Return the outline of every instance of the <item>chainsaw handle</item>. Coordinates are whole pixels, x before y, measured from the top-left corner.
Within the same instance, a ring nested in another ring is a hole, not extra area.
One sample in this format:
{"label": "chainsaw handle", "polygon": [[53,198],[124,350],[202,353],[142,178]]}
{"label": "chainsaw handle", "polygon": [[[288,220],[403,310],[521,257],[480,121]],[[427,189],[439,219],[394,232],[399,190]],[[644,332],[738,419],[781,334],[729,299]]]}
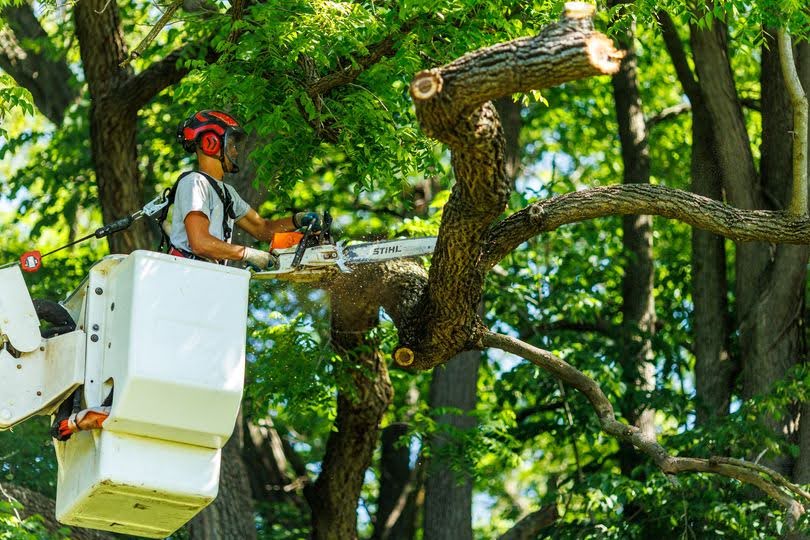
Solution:
{"label": "chainsaw handle", "polygon": [[331,233],[332,217],[329,211],[325,210],[322,217],[321,238],[321,243],[332,243]]}
{"label": "chainsaw handle", "polygon": [[297,247],[291,266],[295,270],[300,264],[307,246],[308,241],[312,234],[315,225],[314,221],[307,226],[303,237]]}

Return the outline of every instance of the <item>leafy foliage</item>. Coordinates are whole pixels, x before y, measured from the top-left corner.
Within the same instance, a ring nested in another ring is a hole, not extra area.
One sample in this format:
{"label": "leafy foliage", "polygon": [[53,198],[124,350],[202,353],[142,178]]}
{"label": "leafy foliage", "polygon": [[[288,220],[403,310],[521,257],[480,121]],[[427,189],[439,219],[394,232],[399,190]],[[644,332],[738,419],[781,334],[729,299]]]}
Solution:
{"label": "leafy foliage", "polygon": [[0,501],[0,539],[5,540],[61,540],[69,537],[69,533],[67,529],[53,533],[49,532],[44,525],[40,516],[33,516],[22,519],[19,518],[19,513],[20,505],[15,502],[10,502],[4,499]]}

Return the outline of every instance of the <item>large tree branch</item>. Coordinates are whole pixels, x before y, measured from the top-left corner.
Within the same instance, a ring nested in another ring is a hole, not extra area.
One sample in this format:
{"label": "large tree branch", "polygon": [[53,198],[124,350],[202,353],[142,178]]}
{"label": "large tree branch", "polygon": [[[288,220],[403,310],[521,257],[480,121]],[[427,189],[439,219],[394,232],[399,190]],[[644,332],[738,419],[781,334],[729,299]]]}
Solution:
{"label": "large tree branch", "polygon": [[53,59],[40,49],[28,46],[27,41],[49,39],[34,13],[30,4],[24,4],[20,6],[7,6],[2,9],[2,17],[8,24],[8,28],[0,29],[0,68],[6,72],[22,87],[26,88],[31,94],[38,109],[52,122],[57,125],[61,124],[66,110],[75,99],[77,94],[70,84],[73,76],[64,60]]}
{"label": "large tree branch", "polygon": [[541,89],[598,74],[616,72],[621,56],[606,37],[594,31],[591,18],[593,6],[580,3],[568,3],[562,20],[545,28],[539,35],[496,45],[470,53],[447,65],[418,73],[411,84],[411,92],[422,129],[429,135],[450,145],[456,182],[444,211],[429,279],[427,297],[419,314],[420,324],[410,335],[400,334],[400,346],[394,354],[399,364],[411,364],[418,369],[426,369],[446,361],[461,350],[473,347],[481,326],[477,313],[485,273],[479,270],[479,257],[489,226],[504,210],[512,186],[504,165],[504,138],[497,112],[489,100],[521,91]]}
{"label": "large tree branch", "polygon": [[783,211],[742,210],[703,196],[658,185],[615,185],[574,192],[534,203],[499,223],[490,232],[482,261],[483,268],[489,269],[523,242],[540,233],[553,230],[563,225],[601,217],[634,214],[647,214],[676,219],[693,226],[740,242],[759,241],[794,244],[810,244],[810,219],[791,215]]}
{"label": "large tree branch", "polygon": [[[115,94],[115,98],[120,103],[133,111],[137,111],[164,89],[180,81],[188,73],[189,69],[177,65],[180,59],[191,56],[200,48],[200,44],[194,43],[183,46],[173,51],[164,58],[151,64],[148,68],[144,70],[137,75],[129,78],[118,87]],[[208,63],[214,63],[220,55],[213,48],[209,47],[205,51],[205,58]]]}
{"label": "large tree branch", "polygon": [[456,138],[452,136],[453,127],[458,120],[472,114],[474,110],[490,100],[516,93],[553,87],[570,81],[597,75],[616,73],[623,54],[615,49],[608,38],[594,30],[592,21],[593,5],[577,2],[568,2],[563,17],[558,23],[547,27],[537,36],[523,38],[499,44],[469,53],[447,65],[417,73],[411,85],[411,90],[422,129],[429,135],[452,145]]}
{"label": "large tree branch", "polygon": [[673,475],[684,472],[709,472],[735,479],[757,487],[786,508],[793,523],[805,512],[804,504],[810,502],[810,495],[800,487],[789,482],[781,475],[766,467],[740,460],[721,457],[703,458],[674,457],[656,440],[655,436],[643,433],[639,428],[622,423],[616,419],[612,405],[596,381],[548,351],[540,349],[512,337],[486,331],[482,338],[482,345],[499,349],[523,357],[584,394],[596,412],[603,430],[621,441],[628,443],[650,457],[664,473]]}

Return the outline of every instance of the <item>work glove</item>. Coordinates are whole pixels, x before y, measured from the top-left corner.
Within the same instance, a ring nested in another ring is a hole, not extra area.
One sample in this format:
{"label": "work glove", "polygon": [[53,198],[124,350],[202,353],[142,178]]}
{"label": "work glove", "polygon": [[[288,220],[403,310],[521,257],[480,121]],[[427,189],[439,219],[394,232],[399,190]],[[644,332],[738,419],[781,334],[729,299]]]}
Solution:
{"label": "work glove", "polygon": [[310,224],[313,224],[312,230],[317,232],[321,230],[320,215],[315,212],[299,212],[294,214],[292,219],[294,227],[297,229],[310,226]]}
{"label": "work glove", "polygon": [[109,417],[111,410],[111,406],[101,406],[87,409],[71,414],[68,418],[58,421],[52,426],[51,431],[52,437],[60,441],[66,441],[75,433],[79,431],[93,429],[101,429],[105,420]]}
{"label": "work glove", "polygon": [[244,250],[244,254],[241,260],[250,266],[260,271],[266,270],[271,264],[273,258],[269,252],[264,251],[245,246]]}

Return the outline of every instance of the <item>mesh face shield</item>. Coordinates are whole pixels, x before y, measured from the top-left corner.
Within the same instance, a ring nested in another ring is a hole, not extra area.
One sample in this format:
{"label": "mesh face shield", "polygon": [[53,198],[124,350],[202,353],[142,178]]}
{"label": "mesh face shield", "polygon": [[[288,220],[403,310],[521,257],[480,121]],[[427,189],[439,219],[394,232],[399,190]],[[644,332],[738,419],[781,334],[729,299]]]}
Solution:
{"label": "mesh face shield", "polygon": [[239,171],[240,167],[244,162],[246,158],[246,148],[245,150],[246,137],[244,131],[240,129],[227,129],[224,138],[224,156],[230,164],[230,168],[227,172],[235,173]]}

